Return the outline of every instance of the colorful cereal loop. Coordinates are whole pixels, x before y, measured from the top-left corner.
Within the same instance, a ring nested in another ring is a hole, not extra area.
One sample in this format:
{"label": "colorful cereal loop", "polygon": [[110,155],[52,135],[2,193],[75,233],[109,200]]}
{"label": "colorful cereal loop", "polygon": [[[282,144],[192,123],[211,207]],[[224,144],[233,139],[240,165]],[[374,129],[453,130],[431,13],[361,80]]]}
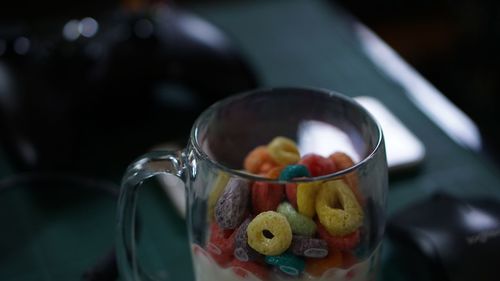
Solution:
{"label": "colorful cereal loop", "polygon": [[275,137],[268,145],[268,151],[274,161],[282,165],[288,165],[297,163],[300,159],[300,154],[296,144],[293,140],[283,137]]}
{"label": "colorful cereal loop", "polygon": [[292,233],[307,236],[313,236],[316,231],[316,226],[315,222],[311,219],[297,212],[289,202],[283,202],[278,206],[277,210],[280,214],[284,215],[289,223],[292,230]]}
{"label": "colorful cereal loop", "polygon": [[361,226],[363,222],[363,211],[357,200],[349,187],[341,180],[336,180],[323,183],[318,193],[316,203],[316,210],[320,222],[332,236],[342,236],[353,232]]}
{"label": "colorful cereal loop", "polygon": [[288,249],[292,241],[292,230],[285,216],[273,211],[267,211],[269,212],[264,212],[256,216],[250,223],[247,228],[248,245],[258,252],[265,255],[279,255]]}
{"label": "colorful cereal loop", "polygon": [[[342,152],[335,152],[328,157],[333,161],[335,165],[338,170],[344,170],[349,168],[355,165],[354,161],[346,153]],[[351,189],[360,204],[364,205],[364,198],[362,194],[359,189],[359,183],[358,174],[355,172],[351,172],[343,177],[343,178],[347,184]]]}
{"label": "colorful cereal loop", "polygon": [[249,152],[244,161],[244,169],[248,172],[255,174],[258,174],[264,172],[277,165],[273,160],[270,155],[266,146],[259,146]]}
{"label": "colorful cereal loop", "polygon": [[308,183],[302,183],[298,184],[297,189],[297,205],[299,213],[300,213],[312,219],[316,213],[316,209],[315,205],[317,193],[321,187],[321,183],[317,182],[312,182]]}

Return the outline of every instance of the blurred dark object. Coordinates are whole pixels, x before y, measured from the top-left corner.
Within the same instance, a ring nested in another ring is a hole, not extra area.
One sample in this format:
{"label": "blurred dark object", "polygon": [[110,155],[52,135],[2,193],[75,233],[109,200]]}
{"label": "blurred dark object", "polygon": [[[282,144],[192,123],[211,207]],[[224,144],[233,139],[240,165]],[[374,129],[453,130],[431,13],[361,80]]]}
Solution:
{"label": "blurred dark object", "polygon": [[[0,180],[0,197],[1,207],[0,222],[5,228],[0,234],[0,248],[2,255],[3,274],[7,272],[14,273],[16,277],[25,280],[29,274],[39,271],[41,266],[45,272],[54,272],[54,267],[72,268],[68,271],[62,270],[52,276],[56,279],[66,280],[107,281],[117,279],[118,275],[113,244],[114,228],[107,220],[114,218],[115,203],[118,196],[118,186],[110,181],[95,180],[84,177],[72,176],[59,173],[55,174],[47,173],[23,173]],[[43,247],[49,241],[58,241],[58,247]],[[93,236],[94,239],[83,239],[74,233]],[[87,207],[81,208],[90,204],[100,212],[89,211]],[[24,202],[20,204],[13,203],[19,198],[23,198]],[[21,268],[16,260],[23,260]],[[83,278],[75,280],[76,275]],[[69,278],[69,274],[74,275]]]}
{"label": "blurred dark object", "polygon": [[500,25],[497,21],[500,17],[500,2],[491,0],[464,0],[454,1],[438,0],[406,1],[386,0],[382,1],[344,0],[337,0],[379,35],[442,92],[476,122],[482,133],[486,153],[500,163],[500,132],[497,128],[496,121],[499,117],[497,107],[500,102],[500,51]]}
{"label": "blurred dark object", "polygon": [[500,203],[490,198],[463,200],[444,194],[436,194],[432,197],[409,207],[398,213],[389,220],[387,231],[390,239],[395,243],[397,251],[395,260],[406,268],[407,280],[465,281],[476,280],[488,281],[498,280],[498,267],[500,260]]}
{"label": "blurred dark object", "polygon": [[[228,95],[254,88],[258,83],[252,70],[232,43],[220,30],[195,15],[171,6],[158,4],[144,8],[131,10],[115,8],[99,12],[97,18],[90,12],[84,17],[79,12],[79,19],[50,17],[53,10],[45,10],[51,3],[49,3],[23,22],[3,23],[0,27],[0,137],[9,155],[21,170],[68,171],[93,175],[119,175],[133,158],[160,142],[185,143],[190,127],[199,112],[214,102]],[[51,20],[34,17],[46,13]]]}

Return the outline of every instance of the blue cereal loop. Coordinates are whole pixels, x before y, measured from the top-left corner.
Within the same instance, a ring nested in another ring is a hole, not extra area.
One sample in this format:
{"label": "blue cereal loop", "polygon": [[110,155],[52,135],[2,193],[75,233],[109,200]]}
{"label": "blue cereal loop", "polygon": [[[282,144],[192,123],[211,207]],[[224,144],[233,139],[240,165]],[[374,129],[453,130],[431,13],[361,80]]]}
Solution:
{"label": "blue cereal loop", "polygon": [[286,181],[290,180],[294,178],[305,177],[310,177],[310,174],[306,166],[302,165],[289,165],[284,168],[279,177],[279,180]]}
{"label": "blue cereal loop", "polygon": [[292,276],[298,276],[304,271],[305,267],[305,261],[302,259],[292,254],[288,253],[284,253],[277,256],[266,256],[265,262],[281,270],[282,272]]}

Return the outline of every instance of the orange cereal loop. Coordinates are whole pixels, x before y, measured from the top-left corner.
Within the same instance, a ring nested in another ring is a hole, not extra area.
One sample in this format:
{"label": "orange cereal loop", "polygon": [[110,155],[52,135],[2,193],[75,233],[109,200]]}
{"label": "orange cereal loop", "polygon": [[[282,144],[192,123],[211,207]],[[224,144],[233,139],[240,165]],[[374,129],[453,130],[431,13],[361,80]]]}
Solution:
{"label": "orange cereal loop", "polygon": [[266,174],[272,169],[277,166],[276,165],[276,164],[272,162],[266,161],[267,162],[263,162],[258,172],[260,173],[258,174]]}
{"label": "orange cereal loop", "polygon": [[[346,154],[347,153],[341,152],[336,152],[328,156],[334,163],[338,170],[343,170],[351,167],[355,165],[355,164],[351,157]],[[359,189],[359,183],[358,176],[356,172],[352,172],[343,177],[344,180],[351,189],[360,204],[364,206],[364,198]]]}
{"label": "orange cereal loop", "polygon": [[321,223],[317,222],[317,227],[318,237],[326,241],[330,249],[335,249],[345,251],[350,250],[354,248],[359,244],[360,240],[360,233],[359,229],[358,229],[351,233],[343,236],[332,236]]}
{"label": "orange cereal loop", "polygon": [[278,179],[279,177],[279,176],[284,168],[284,166],[275,166],[266,172],[265,175],[267,178],[274,179]]}
{"label": "orange cereal loop", "polygon": [[351,157],[346,154],[347,153],[341,152],[335,152],[328,157],[335,162],[336,166],[337,167],[342,170],[342,169],[346,169],[354,165],[355,164]]}
{"label": "orange cereal loop", "polygon": [[320,277],[328,270],[332,268],[337,268],[343,266],[343,256],[341,252],[337,250],[332,251],[330,250],[328,257],[317,259],[319,258],[306,258],[306,264],[305,271],[309,274],[315,277]]}
{"label": "orange cereal loop", "polygon": [[272,161],[272,160],[267,149],[267,146],[259,146],[249,152],[244,161],[244,169],[249,172],[254,173],[256,174],[260,172],[261,168],[261,167],[264,163]]}

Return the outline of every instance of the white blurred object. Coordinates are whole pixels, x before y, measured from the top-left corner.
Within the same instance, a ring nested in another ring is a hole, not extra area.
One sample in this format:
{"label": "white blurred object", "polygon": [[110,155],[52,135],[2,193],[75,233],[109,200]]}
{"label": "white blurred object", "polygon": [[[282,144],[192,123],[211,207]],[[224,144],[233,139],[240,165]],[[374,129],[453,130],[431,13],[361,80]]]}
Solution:
{"label": "white blurred object", "polygon": [[178,179],[174,176],[168,176],[162,175],[158,177],[158,181],[165,191],[170,199],[179,215],[184,219],[186,215],[186,196],[184,184]]}
{"label": "white blurred object", "polygon": [[387,159],[389,168],[390,171],[399,170],[415,166],[423,160],[425,155],[425,148],[421,141],[410,131],[403,125],[401,121],[394,116],[380,101],[372,97],[364,96],[353,98],[359,103],[369,112],[370,112],[380,125],[383,131],[385,142]]}
{"label": "white blurred object", "polygon": [[411,101],[453,140],[464,147],[477,151],[482,148],[482,142],[479,129],[471,119],[451,102],[437,89],[408,64],[393,50],[375,34],[365,26],[357,22],[354,27],[365,53],[384,74],[393,81],[401,86]]}

